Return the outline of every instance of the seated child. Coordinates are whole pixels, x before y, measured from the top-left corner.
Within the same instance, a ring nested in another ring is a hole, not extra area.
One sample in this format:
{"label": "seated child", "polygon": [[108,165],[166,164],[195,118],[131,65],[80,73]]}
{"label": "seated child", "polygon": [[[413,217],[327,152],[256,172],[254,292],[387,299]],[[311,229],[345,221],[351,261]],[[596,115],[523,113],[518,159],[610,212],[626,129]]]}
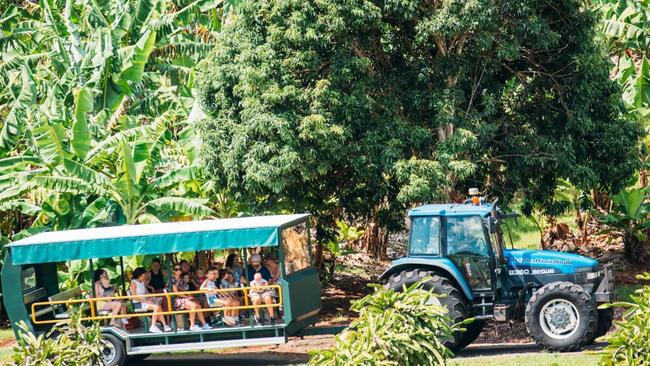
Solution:
{"label": "seated child", "polygon": [[[236,283],[235,277],[231,271],[226,270],[222,270],[223,274],[220,270],[221,286],[222,289],[235,289],[240,287]],[[234,306],[241,306],[241,299],[239,295],[239,291],[230,291],[232,292],[223,293],[225,297],[229,298]],[[237,309],[233,309],[231,316],[238,319],[240,311]]]}
{"label": "seated child", "polygon": [[[268,286],[268,282],[264,280],[261,273],[258,272],[254,274],[254,279],[250,283],[250,287],[251,287],[249,296],[253,305],[260,305],[265,304],[270,316],[272,325],[275,323],[275,314],[273,305],[274,303],[274,294],[273,289],[264,287],[265,288],[257,288],[259,287]],[[261,325],[260,314],[260,307],[254,308],[255,314],[254,318],[256,325]]]}
{"label": "seated child", "polygon": [[[239,306],[238,302],[235,306],[232,300],[216,292],[210,292],[218,289],[217,282],[216,283],[218,271],[215,269],[210,269],[207,273],[207,277],[201,285],[199,289],[208,291],[206,294],[207,302],[209,307],[216,307],[220,306],[224,307]],[[223,319],[225,324],[232,326],[238,322],[238,317],[236,318],[231,316],[232,310],[225,310]]]}

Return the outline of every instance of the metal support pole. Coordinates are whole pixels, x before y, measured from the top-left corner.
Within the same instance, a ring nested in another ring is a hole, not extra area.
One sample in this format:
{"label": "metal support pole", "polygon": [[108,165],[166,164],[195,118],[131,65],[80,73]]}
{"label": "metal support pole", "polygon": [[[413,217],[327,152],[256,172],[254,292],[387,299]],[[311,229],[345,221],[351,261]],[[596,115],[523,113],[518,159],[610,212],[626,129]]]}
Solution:
{"label": "metal support pole", "polygon": [[89,270],[92,286],[91,285],[92,296],[95,297],[96,297],[96,291],[94,277],[93,264],[93,260],[91,259],[89,259]]}
{"label": "metal support pole", "polygon": [[123,258],[124,257],[120,256],[120,261],[121,275],[122,289],[124,294],[128,293],[126,291],[125,279],[124,266]]}

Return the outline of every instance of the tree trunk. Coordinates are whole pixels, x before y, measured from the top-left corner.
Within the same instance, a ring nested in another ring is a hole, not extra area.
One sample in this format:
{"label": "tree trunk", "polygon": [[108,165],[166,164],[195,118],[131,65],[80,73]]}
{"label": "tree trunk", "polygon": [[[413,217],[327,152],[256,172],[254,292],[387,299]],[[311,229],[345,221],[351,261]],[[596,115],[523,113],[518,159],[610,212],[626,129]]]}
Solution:
{"label": "tree trunk", "polygon": [[388,235],[388,230],[387,230],[379,225],[374,218],[368,222],[365,231],[365,236],[362,242],[361,249],[365,252],[373,256],[378,259],[385,259],[387,255]]}
{"label": "tree trunk", "polygon": [[624,235],[624,254],[626,259],[632,264],[640,264],[643,253],[643,244],[633,233],[626,231]]}
{"label": "tree trunk", "polygon": [[640,171],[640,183],[642,188],[646,188],[648,185],[648,171],[644,169]]}
{"label": "tree trunk", "polygon": [[610,208],[611,204],[611,200],[609,197],[607,193],[600,191],[594,191],[596,190],[592,191],[592,197],[594,204],[597,209],[601,211],[608,212]]}

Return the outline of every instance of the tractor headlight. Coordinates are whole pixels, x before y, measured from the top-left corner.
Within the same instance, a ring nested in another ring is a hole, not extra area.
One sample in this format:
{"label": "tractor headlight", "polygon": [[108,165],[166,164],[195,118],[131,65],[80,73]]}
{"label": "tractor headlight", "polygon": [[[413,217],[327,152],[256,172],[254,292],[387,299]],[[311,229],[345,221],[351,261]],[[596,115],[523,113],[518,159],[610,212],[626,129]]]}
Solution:
{"label": "tractor headlight", "polygon": [[599,277],[600,276],[600,272],[590,272],[586,274],[586,279],[589,280],[593,280]]}

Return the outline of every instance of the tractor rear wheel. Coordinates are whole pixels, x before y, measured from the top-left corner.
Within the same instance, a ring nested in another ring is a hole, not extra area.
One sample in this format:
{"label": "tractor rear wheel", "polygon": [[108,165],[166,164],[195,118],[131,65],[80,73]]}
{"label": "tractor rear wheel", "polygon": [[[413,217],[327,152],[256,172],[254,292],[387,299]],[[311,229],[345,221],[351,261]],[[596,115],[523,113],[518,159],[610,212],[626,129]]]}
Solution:
{"label": "tractor rear wheel", "polygon": [[[391,288],[398,292],[403,291],[404,287],[408,287],[425,278],[430,277],[430,279],[422,284],[422,288],[426,290],[431,290],[437,294],[443,294],[447,296],[436,298],[440,306],[448,308],[448,315],[454,324],[463,321],[467,316],[467,304],[461,292],[454,286],[450,280],[433,272],[429,271],[414,269],[416,270],[405,271],[392,275],[384,287],[388,289]],[[454,333],[453,338],[445,341],[444,345],[451,350],[454,351],[466,346],[469,342],[461,346],[463,338],[463,333],[458,331]]]}
{"label": "tractor rear wheel", "polygon": [[598,322],[596,330],[594,339],[602,336],[606,334],[611,327],[613,322],[614,313],[612,307],[607,309],[598,309]]}
{"label": "tractor rear wheel", "polygon": [[580,286],[569,282],[561,282],[557,281],[546,285],[538,289],[531,298],[526,307],[525,320],[528,333],[541,345],[546,349],[556,351],[574,351],[578,350],[593,340],[596,329],[598,314],[594,303],[590,295]]}
{"label": "tractor rear wheel", "polygon": [[460,342],[457,349],[462,349],[475,341],[478,337],[482,331],[484,326],[484,322],[482,321],[476,320],[470,323],[465,326],[466,331],[462,333]]}

